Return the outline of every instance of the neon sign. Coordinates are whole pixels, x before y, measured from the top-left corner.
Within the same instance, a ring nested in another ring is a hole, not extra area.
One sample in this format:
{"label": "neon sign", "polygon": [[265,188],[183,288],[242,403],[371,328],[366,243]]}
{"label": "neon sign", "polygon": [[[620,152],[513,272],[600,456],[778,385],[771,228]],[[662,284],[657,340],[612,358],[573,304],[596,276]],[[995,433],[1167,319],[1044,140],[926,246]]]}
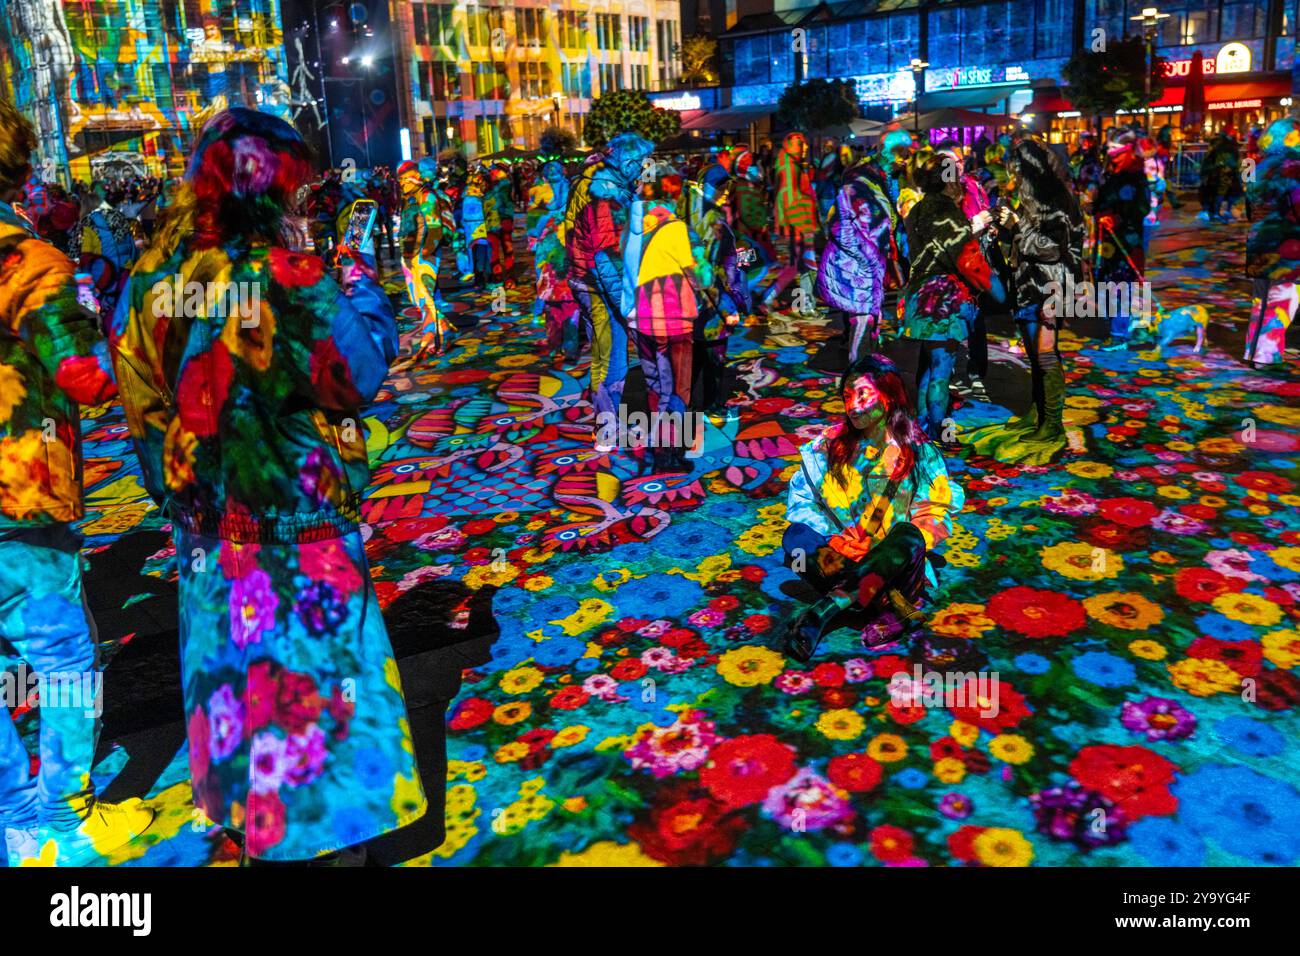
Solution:
{"label": "neon sign", "polygon": [[1026,82],[1030,81],[1030,76],[1021,65],[1003,66],[974,66],[935,70],[928,73],[926,87],[930,90],[990,85],[1005,83]]}
{"label": "neon sign", "polygon": [[659,98],[652,100],[654,106],[661,108],[680,111],[697,110],[702,109],[702,99],[697,93],[683,93],[678,95]]}
{"label": "neon sign", "polygon": [[[1239,42],[1231,42],[1223,46],[1215,57],[1205,57],[1202,62],[1202,75],[1246,72],[1250,72],[1252,55],[1249,47]],[[1165,61],[1163,75],[1168,78],[1178,78],[1190,76],[1192,59]]]}
{"label": "neon sign", "polygon": [[1216,102],[1208,103],[1207,110],[1224,110],[1239,109],[1258,108],[1262,106],[1262,100],[1257,98],[1255,99],[1247,99]]}

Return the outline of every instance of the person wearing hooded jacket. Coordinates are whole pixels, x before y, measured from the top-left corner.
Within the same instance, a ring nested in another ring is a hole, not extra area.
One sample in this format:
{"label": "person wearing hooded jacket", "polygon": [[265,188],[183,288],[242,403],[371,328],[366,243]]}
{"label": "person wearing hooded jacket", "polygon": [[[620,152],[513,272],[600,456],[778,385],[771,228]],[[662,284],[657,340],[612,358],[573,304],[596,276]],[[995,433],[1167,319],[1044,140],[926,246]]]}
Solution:
{"label": "person wearing hooded jacket", "polygon": [[663,179],[659,178],[646,191],[650,196],[632,200],[622,242],[622,311],[634,335],[639,361],[646,380],[652,433],[648,436],[655,472],[683,471],[686,414],[690,411],[694,328],[701,309],[694,271],[696,263],[691,234],[673,202],[661,187]]}
{"label": "person wearing hooded jacket", "polygon": [[828,219],[828,240],[819,264],[816,289],[823,302],[846,313],[849,336],[849,363],[853,362],[860,356],[864,338],[868,352],[876,352],[888,264],[892,251],[891,236],[896,227],[896,214],[887,194],[886,178],[877,165],[863,161],[852,166],[845,174]]}
{"label": "person wearing hooded jacket", "polygon": [[[1135,291],[1144,280],[1145,265],[1144,238],[1147,216],[1150,210],[1150,195],[1141,145],[1134,133],[1126,131],[1113,138],[1107,150],[1106,175],[1099,186],[1094,205],[1098,228],[1096,280],[1099,285],[1126,284]],[[1106,350],[1122,350],[1128,347],[1131,331],[1133,305],[1139,296],[1111,297],[1110,339],[1102,348]]]}
{"label": "person wearing hooded jacket", "polygon": [[1275,366],[1284,362],[1287,331],[1300,307],[1300,174],[1300,122],[1292,117],[1274,121],[1258,139],[1260,158],[1255,177],[1248,190],[1254,213],[1259,214],[1246,239],[1245,272],[1252,282],[1252,312],[1246,335],[1245,360],[1253,366]]}
{"label": "person wearing hooded jacket", "polygon": [[812,288],[817,266],[815,241],[819,226],[817,200],[813,185],[810,165],[807,160],[808,142],[803,133],[795,131],[786,135],[776,161],[775,223],[777,232],[788,242],[789,262],[778,273],[763,298],[764,307],[771,310],[779,297],[797,278],[801,290],[794,311],[806,313],[813,309]]}
{"label": "person wearing hooded jacket", "polygon": [[579,346],[578,323],[578,306],[568,282],[568,265],[564,241],[564,219],[570,188],[561,161],[551,160],[542,165],[537,182],[530,191],[530,219],[527,236],[533,252],[536,275],[536,314],[541,315],[545,324],[547,353],[557,365],[562,359],[571,363],[577,361]]}
{"label": "person wearing hooded jacket", "polygon": [[[230,108],[211,118],[197,141],[176,206],[132,273],[115,320],[123,327],[113,343],[123,405],[147,490],[172,524],[178,563],[180,661],[194,804],[238,841],[249,861],[341,863],[344,850],[415,821],[428,807],[416,764],[398,670],[368,566],[362,531],[361,497],[370,475],[361,410],[380,391],[399,342],[392,306],[377,279],[372,250],[340,247],[341,281],[336,281],[320,258],[303,251],[293,232],[293,195],[310,173],[310,151],[298,132],[281,119],[244,108]],[[258,290],[256,313],[212,308],[176,294],[180,283],[227,281]]]}
{"label": "person wearing hooded jacket", "polygon": [[1008,423],[980,429],[968,436],[968,444],[978,453],[1004,462],[1043,465],[1064,449],[1067,441],[1064,426],[1065,380],[1057,340],[1058,326],[1063,312],[1064,298],[1082,280],[1083,217],[1069,184],[1069,173],[1054,152],[1035,140],[1022,140],[1012,147],[1007,157],[1018,200],[1017,213],[1000,206],[1000,227],[1011,243],[1017,306],[1016,318],[1031,373],[1031,406],[1028,412]]}
{"label": "person wearing hooded jacket", "polygon": [[[591,395],[597,418],[617,416],[628,369],[628,330],[623,310],[623,273],[619,250],[622,232],[635,189],[653,149],[653,143],[638,134],[627,131],[614,137],[605,149],[595,153],[572,184],[564,222],[566,251],[569,259],[569,283],[585,319],[591,342]],[[602,441],[597,431],[597,447],[607,451],[613,448]]]}
{"label": "person wearing hooded jacket", "polygon": [[752,299],[747,275],[740,266],[738,240],[728,215],[733,178],[721,164],[713,164],[702,171],[698,180],[690,184],[692,199],[689,222],[696,250],[696,272],[704,298],[695,330],[693,397],[695,406],[709,414],[724,414],[728,397],[725,387],[727,349],[731,331],[752,309]]}

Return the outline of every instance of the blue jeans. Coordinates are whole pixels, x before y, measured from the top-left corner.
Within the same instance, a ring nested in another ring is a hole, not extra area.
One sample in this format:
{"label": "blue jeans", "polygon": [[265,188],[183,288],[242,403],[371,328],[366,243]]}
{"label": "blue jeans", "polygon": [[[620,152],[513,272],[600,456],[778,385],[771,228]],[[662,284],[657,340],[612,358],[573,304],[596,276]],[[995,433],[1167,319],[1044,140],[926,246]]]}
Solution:
{"label": "blue jeans", "polygon": [[581,311],[588,319],[591,342],[591,363],[590,368],[592,400],[597,419],[603,412],[617,416],[629,368],[628,355],[628,333],[617,305],[608,299],[599,288],[592,288],[571,279],[571,286],[579,303]]}
{"label": "blue jeans", "polygon": [[41,678],[49,695],[38,707],[40,768],[36,776],[30,772],[30,759],[4,699],[0,695],[0,825],[23,827],[44,823],[61,830],[78,826],[94,800],[90,777],[102,708],[95,664],[95,627],[84,599],[79,535],[68,526],[60,524],[0,531],[0,638],[12,647],[23,666],[18,673],[29,680],[16,682],[20,697],[25,697],[33,678]]}
{"label": "blue jeans", "polygon": [[943,423],[947,416],[949,399],[949,384],[955,364],[956,354],[954,350],[943,347],[930,347],[922,346],[921,369],[918,381],[918,421],[930,439],[943,440]]}

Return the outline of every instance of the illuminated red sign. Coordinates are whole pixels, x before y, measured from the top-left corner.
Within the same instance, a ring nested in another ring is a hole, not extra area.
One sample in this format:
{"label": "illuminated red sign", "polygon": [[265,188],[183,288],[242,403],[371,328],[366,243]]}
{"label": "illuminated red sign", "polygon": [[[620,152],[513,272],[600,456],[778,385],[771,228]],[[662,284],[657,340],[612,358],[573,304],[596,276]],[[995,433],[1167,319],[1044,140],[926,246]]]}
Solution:
{"label": "illuminated red sign", "polygon": [[[1192,60],[1178,60],[1164,62],[1163,76],[1171,78],[1188,77],[1190,74]],[[1202,61],[1202,75],[1211,75],[1215,74],[1216,62],[1213,58],[1207,58]]]}
{"label": "illuminated red sign", "polygon": [[1207,105],[1207,110],[1222,110],[1237,109],[1258,108],[1262,106],[1262,99],[1242,99],[1229,101],[1213,102]]}

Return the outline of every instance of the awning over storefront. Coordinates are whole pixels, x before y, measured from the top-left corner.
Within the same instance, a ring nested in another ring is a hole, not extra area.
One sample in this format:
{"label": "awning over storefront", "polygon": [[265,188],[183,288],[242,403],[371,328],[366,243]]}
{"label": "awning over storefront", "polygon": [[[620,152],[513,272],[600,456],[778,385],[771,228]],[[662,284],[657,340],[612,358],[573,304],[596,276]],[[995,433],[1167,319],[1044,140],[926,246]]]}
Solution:
{"label": "awning over storefront", "polygon": [[919,100],[919,106],[922,113],[947,108],[981,110],[1002,104],[1018,90],[1029,88],[1027,83],[1020,85],[1006,85],[968,88],[938,91],[922,94]]}
{"label": "awning over storefront", "polygon": [[[1253,81],[1209,83],[1205,87],[1205,100],[1213,109],[1213,104],[1241,102],[1256,99],[1261,100],[1291,95],[1290,80],[1286,77],[1267,77]],[[1052,114],[1078,110],[1068,99],[1068,90],[1054,87],[1037,90],[1029,111],[1045,114]],[[1171,86],[1165,88],[1162,94],[1153,104],[1153,108],[1183,106],[1185,86]]]}
{"label": "awning over storefront", "polygon": [[751,124],[762,120],[775,111],[776,105],[736,107],[717,110],[700,110],[686,111],[681,114],[681,126],[683,130],[735,131],[748,129]]}
{"label": "awning over storefront", "polygon": [[1291,95],[1291,85],[1288,78],[1276,77],[1253,82],[1239,83],[1219,83],[1207,84],[1205,91],[1205,99],[1208,110],[1256,107],[1262,105],[1262,100],[1282,97]]}
{"label": "awning over storefront", "polygon": [[992,114],[953,108],[946,108],[921,114],[919,121],[911,114],[900,115],[896,120],[898,127],[905,130],[920,129],[924,130],[986,127],[993,128],[1009,125],[1013,122],[1010,116],[1003,114]]}

